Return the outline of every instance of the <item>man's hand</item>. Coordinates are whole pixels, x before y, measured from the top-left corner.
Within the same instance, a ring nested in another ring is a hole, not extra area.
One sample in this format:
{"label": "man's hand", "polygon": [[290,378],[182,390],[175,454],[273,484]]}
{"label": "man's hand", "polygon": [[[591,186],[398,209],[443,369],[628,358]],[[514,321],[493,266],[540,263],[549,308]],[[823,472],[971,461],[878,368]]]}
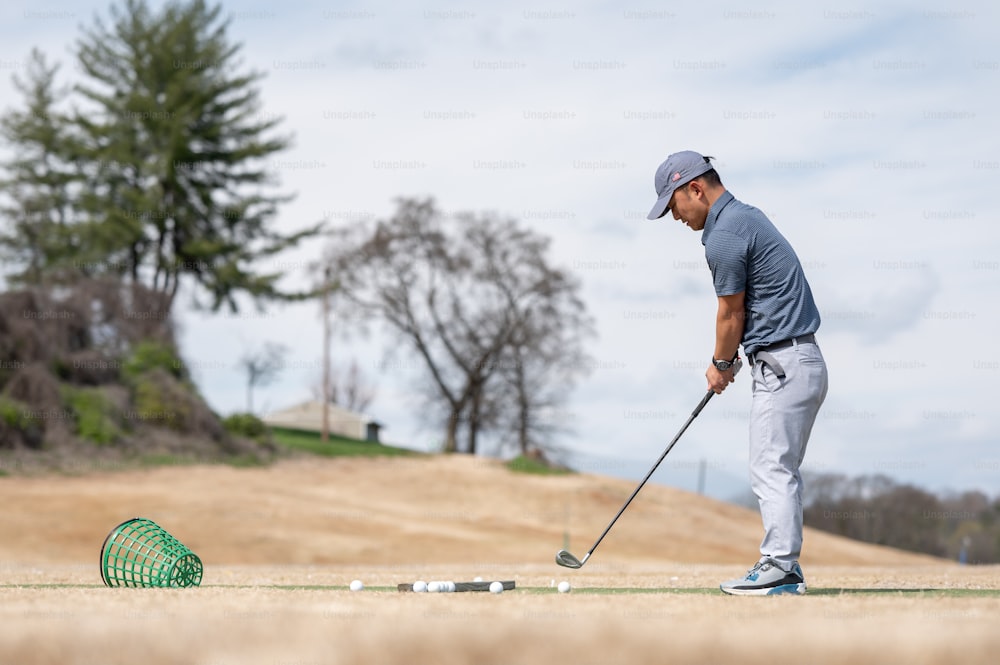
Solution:
{"label": "man's hand", "polygon": [[708,388],[717,394],[721,394],[729,384],[733,383],[735,379],[734,367],[724,372],[718,370],[712,363],[706,372],[706,377],[708,381]]}

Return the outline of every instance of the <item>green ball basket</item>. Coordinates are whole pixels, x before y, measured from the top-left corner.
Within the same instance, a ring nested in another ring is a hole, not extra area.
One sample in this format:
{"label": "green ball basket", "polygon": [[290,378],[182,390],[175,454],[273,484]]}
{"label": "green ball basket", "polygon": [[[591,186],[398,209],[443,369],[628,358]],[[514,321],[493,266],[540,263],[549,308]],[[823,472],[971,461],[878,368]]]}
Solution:
{"label": "green ball basket", "polygon": [[137,517],[121,523],[109,533],[101,549],[100,561],[102,578],[107,586],[174,588],[199,586],[202,580],[203,568],[200,558],[165,530],[151,520]]}

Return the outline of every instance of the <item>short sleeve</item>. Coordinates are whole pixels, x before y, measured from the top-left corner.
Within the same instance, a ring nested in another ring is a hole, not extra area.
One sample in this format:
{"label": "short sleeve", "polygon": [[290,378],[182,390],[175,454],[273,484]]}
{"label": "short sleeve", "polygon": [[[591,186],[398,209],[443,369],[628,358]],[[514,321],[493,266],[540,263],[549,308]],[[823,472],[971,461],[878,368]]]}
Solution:
{"label": "short sleeve", "polygon": [[748,265],[747,260],[749,249],[747,242],[739,236],[722,230],[716,230],[712,234],[705,246],[706,258],[712,274],[716,293],[719,297],[737,294],[746,290]]}

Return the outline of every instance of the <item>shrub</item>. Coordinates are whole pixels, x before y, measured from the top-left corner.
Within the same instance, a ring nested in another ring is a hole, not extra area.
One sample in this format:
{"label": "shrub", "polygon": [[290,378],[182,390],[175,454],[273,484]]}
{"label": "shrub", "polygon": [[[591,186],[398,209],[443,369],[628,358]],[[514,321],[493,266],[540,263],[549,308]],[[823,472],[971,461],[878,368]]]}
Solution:
{"label": "shrub", "polygon": [[258,417],[250,413],[235,413],[225,418],[222,422],[223,427],[232,434],[252,439],[257,441],[264,442],[270,440],[270,431],[266,424]]}
{"label": "shrub", "polygon": [[75,418],[75,433],[80,437],[101,445],[106,445],[116,442],[122,435],[117,410],[113,404],[104,394],[100,388],[77,388],[65,386],[63,390],[66,403],[73,413]]}
{"label": "shrub", "polygon": [[0,397],[0,420],[11,429],[24,430],[32,424],[32,420],[27,405],[16,400],[5,397]]}
{"label": "shrub", "polygon": [[140,376],[158,368],[163,370],[174,377],[182,380],[186,379],[186,368],[172,347],[158,342],[150,341],[142,341],[135,345],[123,364],[122,372],[125,377],[134,381]]}
{"label": "shrub", "polygon": [[151,424],[166,427],[179,432],[184,432],[190,429],[190,408],[192,396],[186,393],[183,387],[162,368],[156,367],[133,380],[133,402],[136,419]]}
{"label": "shrub", "polygon": [[18,400],[5,396],[0,396],[0,448],[15,448],[21,444],[33,449],[39,449],[43,447],[44,437],[44,421],[33,415],[28,405]]}

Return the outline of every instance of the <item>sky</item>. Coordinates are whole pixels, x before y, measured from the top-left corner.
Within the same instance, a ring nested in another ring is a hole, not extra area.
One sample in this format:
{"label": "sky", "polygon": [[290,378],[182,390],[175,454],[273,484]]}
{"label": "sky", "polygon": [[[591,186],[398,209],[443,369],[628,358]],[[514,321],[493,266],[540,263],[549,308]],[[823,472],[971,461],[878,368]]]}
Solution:
{"label": "sky", "polygon": [[[567,396],[563,423],[572,429],[558,440],[581,469],[630,478],[642,477],[702,397],[714,338],[715,299],[699,236],[671,218],[648,222],[655,168],[672,152],[689,149],[714,156],[724,184],[738,199],[762,209],[796,249],[822,314],[818,340],[829,365],[830,390],[810,440],[804,471],[856,475],[879,473],[938,492],[978,489],[995,496],[1000,488],[1000,412],[995,403],[1000,360],[995,353],[1000,237],[989,201],[1000,174],[1000,52],[995,37],[1000,11],[993,3],[705,3],[613,2],[461,4],[417,1],[411,3],[225,2],[230,39],[243,45],[244,68],[261,72],[262,115],[282,118],[281,131],[294,136],[293,147],[269,163],[282,190],[295,195],[273,222],[289,232],[323,219],[336,227],[392,215],[395,197],[433,197],[445,211],[493,211],[516,217],[552,240],[551,261],[577,274],[599,335],[588,347],[593,369]],[[249,309],[236,316],[194,311],[186,293],[178,313],[180,349],[209,405],[223,414],[245,409],[245,381],[236,364],[241,355],[270,341],[290,347],[285,369],[277,381],[254,392],[261,411],[276,410],[310,398],[321,372],[321,324],[316,304]],[[724,394],[712,400],[659,470],[654,480],[693,489],[701,463],[706,466],[706,492],[726,499],[746,490],[750,381],[743,375]],[[393,340],[377,331],[366,337],[336,327],[331,353],[338,365],[356,360],[378,391],[368,412],[385,425],[383,440],[423,450],[436,449],[442,432],[420,418],[421,374],[412,356],[384,356]],[[10,77],[23,69],[32,46],[61,63],[64,83],[80,80],[72,49],[81,27],[108,13],[109,2],[6,2],[0,12],[0,96],[5,110],[15,103]],[[283,271],[288,287],[310,283],[307,268],[324,250],[318,239],[260,266]]]}

